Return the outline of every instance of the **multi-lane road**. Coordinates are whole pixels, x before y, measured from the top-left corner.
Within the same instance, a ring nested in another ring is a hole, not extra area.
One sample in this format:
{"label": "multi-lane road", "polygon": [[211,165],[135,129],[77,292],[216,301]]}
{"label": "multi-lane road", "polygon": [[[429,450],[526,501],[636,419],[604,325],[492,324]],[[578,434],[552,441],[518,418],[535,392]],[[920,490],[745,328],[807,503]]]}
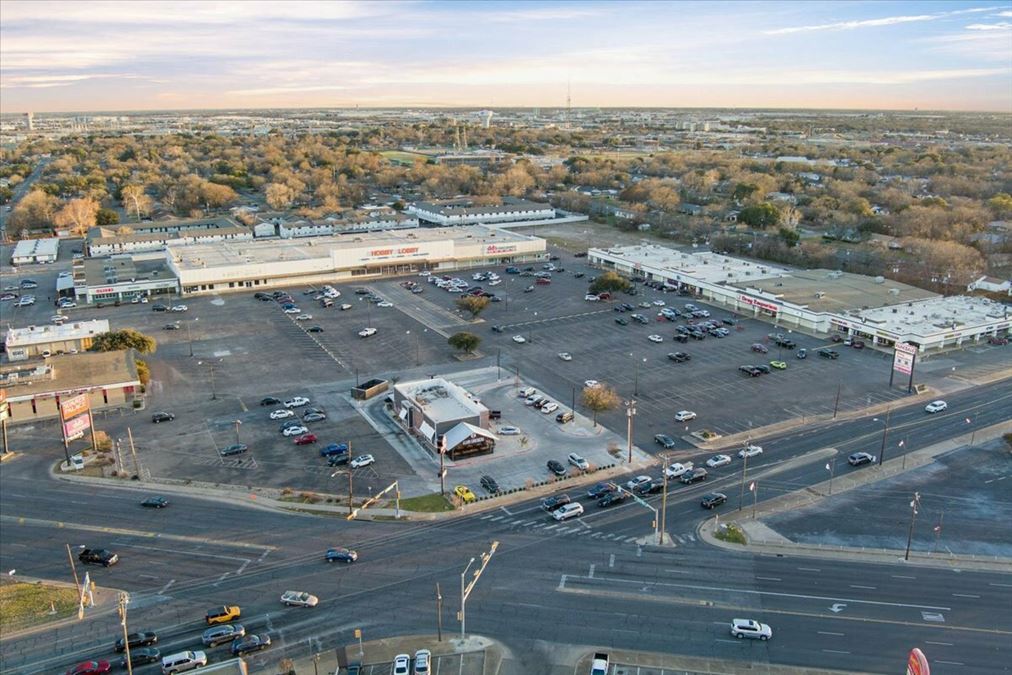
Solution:
{"label": "multi-lane road", "polygon": [[[734,553],[699,542],[693,532],[705,514],[697,504],[700,493],[717,488],[734,495],[724,509],[736,510],[739,476],[734,470],[716,471],[707,484],[671,489],[666,524],[676,547],[639,546],[635,540],[651,533],[651,513],[632,503],[606,510],[590,505],[586,517],[557,525],[533,501],[449,520],[408,524],[354,522],[274,512],[231,502],[177,496],[166,510],[141,509],[144,486],[120,490],[49,480],[45,470],[62,452],[56,449],[43,456],[25,456],[4,465],[0,477],[0,566],[22,577],[72,579],[64,545],[105,546],[121,554],[118,566],[88,570],[100,586],[131,591],[130,627],[159,631],[162,651],[198,646],[204,610],[216,604],[240,603],[247,628],[271,631],[276,646],[252,659],[254,666],[351,643],[353,629],[361,627],[366,638],[436,632],[435,583],[442,584],[445,629],[455,631],[460,575],[469,559],[487,550],[494,539],[501,544],[467,605],[467,630],[506,642],[521,661],[516,672],[549,673],[555,645],[583,645],[654,651],[786,665],[830,667],[853,672],[899,672],[910,647],[921,647],[940,672],[993,673],[1008,671],[1012,646],[1012,576],[986,572]],[[804,456],[819,448],[836,448],[841,454],[877,446],[882,427],[860,418],[762,439],[766,451],[751,468],[785,491],[825,480],[824,457]],[[110,614],[30,636],[2,641],[3,672],[56,672],[88,656],[110,656],[118,620]],[[927,416],[920,405],[895,410],[889,432],[903,435],[905,453],[966,431],[968,416],[980,427],[1007,420],[1012,383],[1005,381],[948,396],[949,411]],[[733,640],[727,630],[731,617],[758,617],[774,626],[774,639],[767,643]],[[316,609],[285,609],[277,599],[288,589],[310,591],[322,599]],[[361,557],[354,565],[327,565],[322,552],[333,544],[354,547]],[[1006,523],[995,523],[1001,536],[1008,536]]]}

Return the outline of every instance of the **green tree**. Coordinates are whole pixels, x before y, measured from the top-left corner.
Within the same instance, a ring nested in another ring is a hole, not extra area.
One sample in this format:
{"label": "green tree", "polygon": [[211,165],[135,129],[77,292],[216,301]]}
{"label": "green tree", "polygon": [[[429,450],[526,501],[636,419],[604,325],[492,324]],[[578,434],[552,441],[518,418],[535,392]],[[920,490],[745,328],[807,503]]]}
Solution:
{"label": "green tree", "polygon": [[154,353],[157,347],[156,340],[134,329],[123,329],[118,331],[113,331],[100,334],[95,337],[90,348],[94,352],[105,352],[122,350],[133,348],[139,353],[148,354]]}
{"label": "green tree", "polygon": [[608,386],[603,384],[599,384],[596,386],[584,388],[581,394],[581,401],[584,406],[593,412],[593,418],[594,426],[597,427],[597,414],[601,412],[616,409],[619,405],[621,401],[615,390]]}
{"label": "green tree", "polygon": [[474,319],[490,305],[490,299],[482,296],[467,296],[457,299],[455,304],[459,309],[470,313],[472,319]]}
{"label": "green tree", "polygon": [[738,217],[738,221],[746,224],[752,227],[762,229],[773,226],[777,226],[780,221],[780,212],[774,205],[769,202],[763,202],[757,205],[747,207],[741,210]]}
{"label": "green tree", "polygon": [[1007,217],[1012,216],[1012,195],[1003,192],[997,194],[988,200],[988,205],[999,217]]}
{"label": "green tree", "polygon": [[111,209],[105,208],[101,208],[96,215],[96,225],[102,226],[119,224],[119,216],[117,212]]}
{"label": "green tree", "polygon": [[750,183],[737,183],[732,193],[732,198],[737,202],[741,202],[751,197],[754,193],[758,191],[758,186]]}
{"label": "green tree", "polygon": [[460,332],[449,337],[447,341],[450,346],[468,354],[472,354],[481,342],[481,338],[473,333],[465,332]]}
{"label": "green tree", "polygon": [[780,227],[778,235],[788,248],[793,248],[800,242],[800,234],[795,230],[790,228]]}
{"label": "green tree", "polygon": [[150,381],[150,370],[148,364],[144,361],[140,359],[135,359],[136,370],[138,374],[138,378],[142,385],[146,387]]}
{"label": "green tree", "polygon": [[597,277],[591,284],[589,289],[590,293],[597,294],[604,292],[615,292],[627,290],[632,285],[629,281],[613,271],[608,271]]}

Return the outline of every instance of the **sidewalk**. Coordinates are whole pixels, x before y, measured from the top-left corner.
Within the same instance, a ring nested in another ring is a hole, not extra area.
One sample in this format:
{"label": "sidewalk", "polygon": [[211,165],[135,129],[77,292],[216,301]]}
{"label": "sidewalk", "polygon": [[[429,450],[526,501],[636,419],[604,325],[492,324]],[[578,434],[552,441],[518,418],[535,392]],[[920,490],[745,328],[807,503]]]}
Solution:
{"label": "sidewalk", "polygon": [[[984,570],[1012,573],[1012,559],[993,556],[985,556],[930,553],[911,551],[908,560],[904,560],[904,552],[896,550],[794,543],[761,523],[763,517],[810,506],[833,494],[838,494],[899,475],[907,471],[933,462],[937,456],[964,446],[971,440],[971,433],[961,436],[888,460],[880,467],[871,467],[813,485],[801,490],[765,501],[758,505],[754,513],[747,507],[737,514],[722,520],[740,526],[748,539],[745,550],[756,553],[799,555],[813,557],[838,558],[883,563],[902,563],[919,566]],[[741,551],[743,546],[718,539],[713,535],[721,519],[717,516],[704,522],[698,531],[703,540],[715,546]],[[994,440],[1012,431],[1012,422],[1004,422],[973,433],[977,442]]]}
{"label": "sidewalk", "polygon": [[[845,672],[849,675],[868,675],[854,670],[845,671],[817,668],[791,667],[780,664],[757,661],[737,661],[726,659],[699,657],[659,653],[622,650],[601,650],[608,652],[613,675],[637,675],[641,668],[681,674],[730,675],[744,674],[755,675],[838,675]],[[575,674],[589,673],[593,656],[593,652],[588,652],[575,664]]]}
{"label": "sidewalk", "polygon": [[[452,671],[468,675],[497,675],[510,651],[499,642],[487,637],[472,635],[463,640],[458,637],[452,637],[444,632],[442,643],[438,641],[436,635],[410,635],[363,642],[361,656],[358,642],[337,649],[293,661],[291,671],[297,675],[314,674],[345,675],[349,665],[361,665],[363,675],[376,675],[390,673],[390,665],[396,656],[403,653],[413,656],[418,649],[428,649],[432,653],[434,665],[431,672],[440,672],[436,665],[440,661],[454,661]],[[468,657],[469,667],[464,667],[464,657]],[[270,673],[283,671],[271,668]],[[441,672],[449,672],[445,667]]]}

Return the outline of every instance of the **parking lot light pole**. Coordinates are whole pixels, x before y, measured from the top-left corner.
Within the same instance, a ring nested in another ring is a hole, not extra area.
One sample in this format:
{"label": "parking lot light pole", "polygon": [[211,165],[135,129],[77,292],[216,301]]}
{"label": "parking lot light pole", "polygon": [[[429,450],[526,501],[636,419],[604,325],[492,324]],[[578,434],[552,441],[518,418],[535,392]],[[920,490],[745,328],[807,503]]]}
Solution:
{"label": "parking lot light pole", "polygon": [[908,532],[908,539],[904,558],[905,562],[909,560],[909,556],[912,540],[912,535],[915,523],[916,516],[918,513],[919,501],[920,499],[919,492],[915,492],[913,498],[910,503],[911,511],[911,517]]}
{"label": "parking lot light pole", "polygon": [[636,402],[635,399],[626,401],[627,427],[627,441],[628,463],[632,463],[632,443],[633,419],[636,414]]}
{"label": "parking lot light pole", "polygon": [[743,502],[748,462],[749,455],[748,457],[747,447],[751,444],[749,439],[746,445],[746,449],[741,480],[738,510],[741,511],[743,507]]}
{"label": "parking lot light pole", "polygon": [[236,444],[240,444],[240,433],[239,435],[240,425],[242,424],[241,420],[234,420],[236,439]]}
{"label": "parking lot light pole", "polygon": [[880,421],[884,422],[879,458],[878,462],[879,466],[883,465],[886,447],[887,437],[889,429],[891,412],[891,407],[887,409],[887,413],[883,421],[878,418],[873,418],[874,421]]}

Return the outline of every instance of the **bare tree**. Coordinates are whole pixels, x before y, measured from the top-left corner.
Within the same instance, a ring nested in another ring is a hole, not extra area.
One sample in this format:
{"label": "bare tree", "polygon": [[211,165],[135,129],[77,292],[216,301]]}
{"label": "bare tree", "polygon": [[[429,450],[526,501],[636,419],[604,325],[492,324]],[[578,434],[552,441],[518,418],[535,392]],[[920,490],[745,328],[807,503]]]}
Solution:
{"label": "bare tree", "polygon": [[581,398],[582,404],[593,412],[593,418],[594,426],[597,427],[597,414],[601,412],[616,409],[620,404],[621,400],[615,390],[604,384],[595,385],[584,388],[581,394]]}
{"label": "bare tree", "polygon": [[90,198],[77,198],[70,201],[54,216],[53,220],[56,225],[62,227],[69,227],[74,234],[82,235],[86,233],[89,228],[95,226],[98,212],[100,208],[99,204]]}
{"label": "bare tree", "polygon": [[296,195],[294,190],[288,184],[275,182],[268,184],[265,190],[266,202],[272,208],[278,210],[286,209],[290,207]]}
{"label": "bare tree", "polygon": [[121,188],[121,200],[124,206],[129,211],[133,211],[136,219],[140,220],[142,213],[146,215],[150,213],[153,203],[151,198],[145,192],[143,185],[130,184]]}

